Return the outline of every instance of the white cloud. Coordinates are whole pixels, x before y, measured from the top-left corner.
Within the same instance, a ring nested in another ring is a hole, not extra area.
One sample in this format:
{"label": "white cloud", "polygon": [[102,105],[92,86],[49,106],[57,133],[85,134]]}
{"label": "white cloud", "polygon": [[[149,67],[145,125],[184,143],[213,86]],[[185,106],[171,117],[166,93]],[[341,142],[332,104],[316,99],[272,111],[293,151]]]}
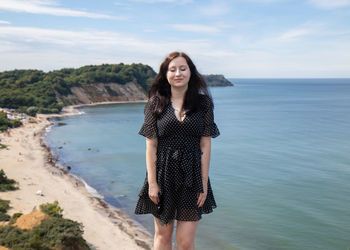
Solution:
{"label": "white cloud", "polygon": [[308,2],[316,7],[324,9],[331,9],[345,7],[350,6],[350,0],[308,0]]}
{"label": "white cloud", "polygon": [[219,27],[213,26],[203,25],[199,24],[174,24],[170,25],[173,29],[181,31],[199,33],[218,33],[222,31],[218,28]]}
{"label": "white cloud", "polygon": [[1,20],[0,19],[0,24],[11,24],[9,21]]}
{"label": "white cloud", "polygon": [[14,43],[9,41],[5,41],[1,39],[0,42],[0,53],[8,52],[19,51],[19,49],[16,44],[17,43]]}
{"label": "white cloud", "polygon": [[125,46],[129,44],[131,47],[136,41],[131,38],[125,38],[120,34],[116,32],[90,31],[75,31],[52,29],[48,29],[29,27],[12,27],[4,26],[0,28],[0,36],[4,39],[10,39],[14,41],[29,43],[36,43],[50,45],[58,45],[71,47],[74,46],[89,46],[91,45],[97,49],[100,45],[107,46],[123,45]]}
{"label": "white cloud", "polygon": [[230,6],[222,2],[216,1],[215,0],[212,4],[208,5],[203,5],[199,10],[201,14],[208,16],[222,16],[230,12]]}
{"label": "white cloud", "polygon": [[126,19],[121,17],[116,17],[108,15],[95,13],[76,10],[69,9],[65,8],[56,7],[56,3],[52,1],[32,0],[22,1],[24,0],[0,0],[0,9],[7,10],[5,11],[24,12],[34,14],[45,14],[57,16],[65,16],[80,17],[84,17],[98,19],[115,19],[117,20],[122,19]]}
{"label": "white cloud", "polygon": [[[248,38],[240,37],[232,38],[239,43],[241,47],[237,47],[230,44],[217,44],[209,39],[168,41],[164,39],[149,40],[139,37],[116,32],[91,30],[80,31],[23,27],[0,26],[0,71],[18,68],[32,68],[50,70],[66,67],[77,67],[89,64],[116,63],[142,63],[150,65],[157,71],[161,62],[168,53],[175,50],[183,51],[189,54],[202,74],[221,73],[228,77],[350,77],[350,46],[346,41],[341,42],[335,41],[331,44],[318,44],[319,48],[314,49],[313,44],[302,51],[294,49],[297,43],[291,43],[287,44],[276,39],[274,40],[251,43]],[[297,33],[290,32],[289,37],[297,37]]]}
{"label": "white cloud", "polygon": [[297,29],[292,29],[284,33],[278,37],[278,40],[285,41],[295,40],[303,36],[307,35],[311,33],[310,30],[304,28],[301,28]]}
{"label": "white cloud", "polygon": [[[0,69],[8,69],[22,67],[36,67],[40,69],[49,70],[61,67],[74,67],[88,64],[125,62],[124,63],[140,62],[148,64],[157,69],[161,61],[169,52],[177,50],[188,51],[192,54],[200,54],[204,51],[211,51],[215,54],[215,48],[205,40],[167,41],[151,41],[115,32],[108,32],[92,30],[82,31],[75,31],[52,29],[48,29],[29,27],[0,27],[0,41],[7,46],[1,49],[2,60],[0,62]],[[32,61],[36,63],[29,63]]]}

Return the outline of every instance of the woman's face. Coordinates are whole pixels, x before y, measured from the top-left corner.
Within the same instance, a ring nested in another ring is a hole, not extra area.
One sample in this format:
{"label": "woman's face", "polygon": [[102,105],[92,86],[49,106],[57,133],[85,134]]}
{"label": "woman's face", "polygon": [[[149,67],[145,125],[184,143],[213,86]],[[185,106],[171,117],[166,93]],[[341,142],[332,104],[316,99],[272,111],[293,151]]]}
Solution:
{"label": "woman's face", "polygon": [[167,79],[169,83],[172,87],[188,87],[188,83],[190,79],[191,73],[191,72],[187,63],[186,59],[183,57],[175,57],[169,64],[167,74]]}

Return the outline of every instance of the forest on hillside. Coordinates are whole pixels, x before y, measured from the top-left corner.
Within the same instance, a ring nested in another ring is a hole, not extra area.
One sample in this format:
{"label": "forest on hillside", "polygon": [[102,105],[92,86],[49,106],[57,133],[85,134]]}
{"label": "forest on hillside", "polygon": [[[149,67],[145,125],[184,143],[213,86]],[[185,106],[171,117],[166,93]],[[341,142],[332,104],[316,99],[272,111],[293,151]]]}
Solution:
{"label": "forest on hillside", "polygon": [[96,66],[94,65],[84,66],[76,69],[72,68],[64,68],[60,70],[51,71],[47,73],[40,70],[19,70],[5,71],[0,73],[0,107],[17,109],[17,111],[29,114],[42,113],[58,113],[66,104],[57,102],[56,95],[59,94],[65,96],[71,94],[70,87],[77,86],[82,86],[89,83],[112,83],[125,84],[132,81],[136,82],[146,91],[156,74],[150,66],[141,64],[136,64],[126,65],[121,63],[119,64],[105,64]]}

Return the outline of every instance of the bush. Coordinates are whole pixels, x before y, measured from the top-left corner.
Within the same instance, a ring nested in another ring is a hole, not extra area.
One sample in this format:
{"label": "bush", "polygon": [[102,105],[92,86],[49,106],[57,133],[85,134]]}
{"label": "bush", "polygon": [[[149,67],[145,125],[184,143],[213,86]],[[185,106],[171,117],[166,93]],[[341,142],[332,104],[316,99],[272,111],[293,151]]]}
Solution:
{"label": "bush", "polygon": [[0,212],[4,213],[8,212],[7,211],[10,207],[9,203],[11,202],[8,200],[4,200],[0,199]]}
{"label": "bush", "polygon": [[9,122],[10,122],[7,117],[7,113],[3,111],[0,111],[0,131],[2,131],[2,132],[7,130],[8,128]]}
{"label": "bush", "polygon": [[0,184],[0,192],[11,191],[13,191],[19,189],[17,186],[13,186],[12,184]]}
{"label": "bush", "polygon": [[17,219],[22,215],[24,214],[20,213],[14,213],[11,218],[9,222],[11,224],[12,224],[16,223]]}
{"label": "bush", "polygon": [[16,128],[22,125],[21,121],[17,119],[15,119],[11,121],[10,124],[12,128]]}
{"label": "bush", "polygon": [[31,249],[29,248],[25,248],[25,242],[28,242],[29,237],[28,233],[16,227],[15,227],[9,225],[5,226],[0,226],[0,245],[5,247],[12,248],[16,247],[16,249]]}
{"label": "bush", "polygon": [[0,221],[9,221],[11,217],[12,216],[7,215],[9,214],[1,213],[0,211]]}
{"label": "bush", "polygon": [[34,106],[30,106],[32,107],[27,108],[26,113],[31,116],[35,117],[38,111],[38,107]]}
{"label": "bush", "polygon": [[61,111],[57,108],[51,108],[50,111],[52,113],[58,113]]}
{"label": "bush", "polygon": [[11,202],[8,200],[4,200],[0,199],[0,221],[9,221],[11,217],[5,213],[7,212],[7,211],[10,207],[9,203]]}
{"label": "bush", "polygon": [[10,190],[14,190],[18,189],[18,187],[13,185],[16,183],[15,180],[11,179],[8,179],[3,170],[1,168],[0,173],[0,192],[2,192]]}
{"label": "bush", "polygon": [[40,210],[50,216],[55,217],[62,218],[62,215],[63,209],[59,207],[57,199],[54,203],[49,203],[41,204],[40,206]]}
{"label": "bush", "polygon": [[45,114],[59,113],[61,111],[57,108],[49,108],[41,107],[43,108],[39,108],[38,113]]}
{"label": "bush", "polygon": [[83,232],[82,228],[82,224],[68,219],[64,219],[55,217],[53,217],[43,221],[39,226],[33,228],[34,234],[38,234],[42,238],[43,238],[52,246],[56,246],[61,245],[65,249],[70,246],[72,250],[73,249],[79,249],[73,247],[79,245],[86,244],[85,240],[82,237]]}

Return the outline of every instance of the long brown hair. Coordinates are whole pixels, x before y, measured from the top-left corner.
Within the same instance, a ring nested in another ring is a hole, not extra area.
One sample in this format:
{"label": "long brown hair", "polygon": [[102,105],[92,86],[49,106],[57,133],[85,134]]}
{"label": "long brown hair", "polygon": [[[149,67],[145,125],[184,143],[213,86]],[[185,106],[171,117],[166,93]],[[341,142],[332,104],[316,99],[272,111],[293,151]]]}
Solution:
{"label": "long brown hair", "polygon": [[191,74],[190,79],[188,84],[188,88],[186,92],[183,106],[185,110],[188,110],[186,114],[191,114],[200,108],[199,103],[200,105],[200,94],[207,95],[211,100],[211,96],[206,83],[202,75],[197,71],[196,67],[188,55],[183,52],[178,52],[176,51],[169,54],[160,65],[159,72],[155,78],[153,83],[150,89],[148,94],[150,98],[156,95],[159,99],[159,102],[154,111],[158,115],[162,112],[165,106],[170,102],[171,92],[171,87],[167,79],[167,75],[168,67],[171,61],[177,57],[181,57],[185,58],[190,70]]}

